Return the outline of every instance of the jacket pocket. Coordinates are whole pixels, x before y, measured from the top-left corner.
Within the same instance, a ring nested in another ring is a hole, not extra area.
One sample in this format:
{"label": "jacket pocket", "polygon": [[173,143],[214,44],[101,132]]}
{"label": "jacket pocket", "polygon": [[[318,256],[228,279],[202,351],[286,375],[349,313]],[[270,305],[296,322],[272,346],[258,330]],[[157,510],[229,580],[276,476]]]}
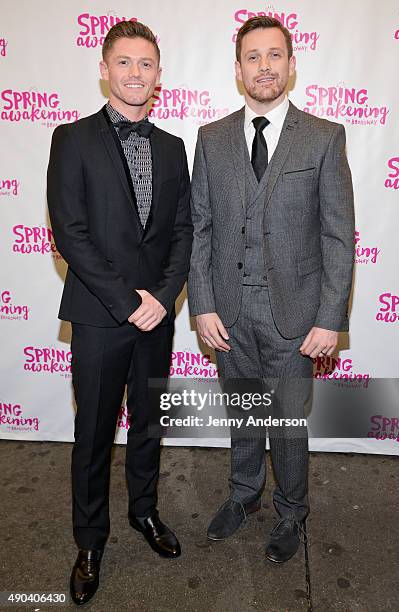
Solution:
{"label": "jacket pocket", "polygon": [[312,168],[301,169],[285,172],[283,174],[283,179],[286,180],[294,180],[306,178],[312,178],[315,173],[316,168],[312,166]]}
{"label": "jacket pocket", "polygon": [[302,276],[309,274],[321,268],[321,255],[317,254],[298,262],[297,265],[297,270],[299,275]]}

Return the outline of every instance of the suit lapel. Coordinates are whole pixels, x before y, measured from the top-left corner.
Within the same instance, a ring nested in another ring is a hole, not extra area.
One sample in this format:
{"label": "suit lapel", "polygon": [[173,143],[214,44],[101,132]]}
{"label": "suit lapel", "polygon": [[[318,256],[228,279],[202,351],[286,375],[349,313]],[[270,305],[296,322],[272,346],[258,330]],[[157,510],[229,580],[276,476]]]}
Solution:
{"label": "suit lapel", "polygon": [[295,134],[299,118],[297,108],[290,102],[289,107],[281,132],[277,147],[272,158],[270,172],[266,188],[265,209],[269,203],[271,196],[292,144]]}
{"label": "suit lapel", "polygon": [[230,126],[230,138],[232,151],[232,155],[235,171],[235,178],[236,180],[244,213],[246,208],[245,195],[245,172],[247,148],[244,131],[244,123],[245,113],[244,107],[236,112],[233,120]]}
{"label": "suit lapel", "polygon": [[100,126],[100,132],[103,142],[124,189],[127,197],[136,215],[140,227],[142,228],[138,212],[136,199],[130,173],[124,153],[117,134],[110,121],[106,112],[105,107],[98,113],[98,117]]}

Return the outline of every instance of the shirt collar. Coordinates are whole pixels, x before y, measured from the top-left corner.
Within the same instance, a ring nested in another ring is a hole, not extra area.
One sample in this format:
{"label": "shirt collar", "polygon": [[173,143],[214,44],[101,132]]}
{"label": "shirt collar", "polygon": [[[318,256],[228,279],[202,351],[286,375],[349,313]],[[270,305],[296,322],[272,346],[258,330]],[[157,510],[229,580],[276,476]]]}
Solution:
{"label": "shirt collar", "polygon": [[[113,107],[109,101],[108,101],[106,105],[106,110],[109,116],[112,123],[116,123],[120,121],[132,122],[132,121],[123,115]],[[143,120],[148,119],[148,113],[146,113],[145,118],[144,116]]]}
{"label": "shirt collar", "polygon": [[[276,107],[269,112],[264,115],[275,128],[281,130],[289,107],[289,101],[287,96],[285,96],[284,100]],[[246,102],[245,106],[245,110],[244,129],[247,130],[252,123],[252,120],[259,115],[252,110]]]}

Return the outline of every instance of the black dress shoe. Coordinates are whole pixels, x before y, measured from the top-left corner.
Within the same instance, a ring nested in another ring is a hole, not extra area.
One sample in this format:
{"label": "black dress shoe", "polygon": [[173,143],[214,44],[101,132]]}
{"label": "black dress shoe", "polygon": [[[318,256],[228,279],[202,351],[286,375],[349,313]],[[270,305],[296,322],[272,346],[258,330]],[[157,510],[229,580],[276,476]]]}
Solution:
{"label": "black dress shoe", "polygon": [[245,520],[247,515],[260,510],[261,506],[260,497],[258,499],[252,502],[245,504],[229,499],[221,506],[209,525],[207,533],[207,537],[212,540],[222,540],[227,538],[235,532]]}
{"label": "black dress shoe", "polygon": [[129,518],[130,525],[136,530],[141,532],[153,550],[163,557],[168,558],[176,558],[180,556],[181,552],[180,545],[175,535],[159,518],[158,512],[156,509],[150,516],[144,519],[138,519],[134,517]]}
{"label": "black dress shoe", "polygon": [[304,534],[304,538],[306,537],[301,523],[293,518],[281,518],[272,531],[270,541],[266,549],[266,558],[271,561],[277,563],[282,563],[287,561],[293,557],[299,548],[300,540],[300,533]]}
{"label": "black dress shoe", "polygon": [[103,550],[94,550],[80,549],[74,566],[72,572],[70,580],[70,592],[73,602],[78,605],[82,605],[88,602],[95,594],[99,585],[99,578],[100,566],[103,553]]}

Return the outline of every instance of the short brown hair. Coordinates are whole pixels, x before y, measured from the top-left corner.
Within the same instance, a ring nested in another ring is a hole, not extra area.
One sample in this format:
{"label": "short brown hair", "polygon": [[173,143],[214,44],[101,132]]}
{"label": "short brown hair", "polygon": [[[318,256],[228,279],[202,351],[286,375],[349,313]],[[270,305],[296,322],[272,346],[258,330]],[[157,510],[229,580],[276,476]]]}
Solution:
{"label": "short brown hair", "polygon": [[236,58],[238,62],[240,62],[242,41],[243,37],[248,33],[259,28],[278,28],[283,34],[286,41],[288,53],[288,58],[291,58],[293,54],[293,48],[291,35],[288,29],[283,26],[280,21],[274,18],[265,16],[257,16],[249,19],[242,25],[237,34],[236,43]]}
{"label": "short brown hair", "polygon": [[142,38],[152,43],[155,48],[159,64],[160,58],[160,50],[157,43],[156,38],[152,31],[145,25],[137,21],[121,21],[113,26],[108,32],[105,38],[102,48],[102,56],[104,61],[107,55],[110,51],[116,40],[120,38],[135,38],[137,37]]}

